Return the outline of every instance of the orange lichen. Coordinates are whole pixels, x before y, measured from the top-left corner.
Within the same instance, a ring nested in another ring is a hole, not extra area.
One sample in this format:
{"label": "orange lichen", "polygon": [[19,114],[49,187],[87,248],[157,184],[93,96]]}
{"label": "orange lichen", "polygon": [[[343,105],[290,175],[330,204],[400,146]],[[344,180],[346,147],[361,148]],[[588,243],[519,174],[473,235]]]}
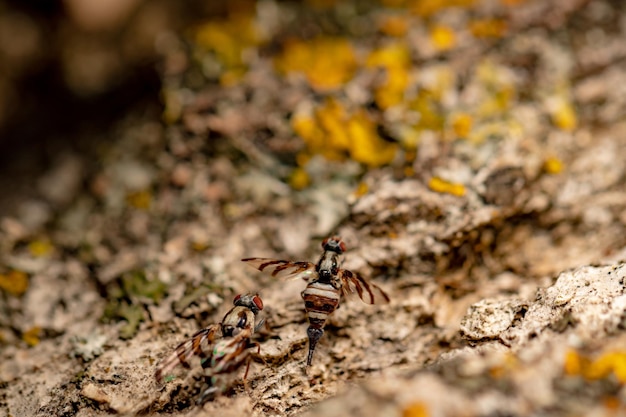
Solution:
{"label": "orange lichen", "polygon": [[429,188],[433,191],[441,193],[446,193],[451,194],[457,196],[464,196],[466,192],[465,188],[462,184],[449,182],[438,177],[432,177],[429,182]]}
{"label": "orange lichen", "polygon": [[16,270],[12,270],[7,274],[0,274],[0,289],[14,296],[20,296],[25,293],[28,288],[29,282],[27,274],[21,271]]}
{"label": "orange lichen", "polygon": [[504,20],[500,19],[481,19],[472,21],[469,25],[469,29],[473,36],[479,38],[500,38],[506,33],[507,29],[507,24]]}
{"label": "orange lichen", "polygon": [[402,413],[402,417],[428,417],[430,414],[427,405],[422,402],[416,402],[411,404],[410,404],[403,409]]}
{"label": "orange lichen", "polygon": [[409,27],[409,21],[406,16],[394,15],[389,15],[391,16],[386,16],[381,19],[378,24],[380,31],[385,34],[390,36],[399,37],[406,35]]}
{"label": "orange lichen", "polygon": [[623,405],[621,401],[620,398],[613,396],[609,396],[604,398],[602,402],[607,409],[611,411],[617,411],[624,406]]}
{"label": "orange lichen", "polygon": [[456,36],[453,30],[446,26],[441,25],[437,25],[432,27],[430,31],[430,38],[433,45],[437,50],[441,51],[445,51],[453,48],[456,44]]}
{"label": "orange lichen", "polygon": [[312,87],[319,90],[337,89],[351,79],[357,67],[356,55],[352,46],[348,40],[340,38],[326,37],[319,37],[309,41],[293,40],[286,43],[283,52],[274,60],[275,68],[280,72],[286,74],[294,72],[304,74],[306,78]]}

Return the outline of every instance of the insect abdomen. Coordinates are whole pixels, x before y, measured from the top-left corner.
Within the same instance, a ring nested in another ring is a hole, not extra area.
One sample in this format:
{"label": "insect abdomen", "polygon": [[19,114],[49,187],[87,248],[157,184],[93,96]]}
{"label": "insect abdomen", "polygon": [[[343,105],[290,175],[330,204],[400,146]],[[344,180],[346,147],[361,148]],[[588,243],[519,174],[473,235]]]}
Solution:
{"label": "insect abdomen", "polygon": [[301,293],[305,303],[305,307],[311,327],[316,328],[323,328],[328,315],[335,311],[340,301],[340,291],[329,284],[317,282],[315,282],[308,285],[306,289]]}

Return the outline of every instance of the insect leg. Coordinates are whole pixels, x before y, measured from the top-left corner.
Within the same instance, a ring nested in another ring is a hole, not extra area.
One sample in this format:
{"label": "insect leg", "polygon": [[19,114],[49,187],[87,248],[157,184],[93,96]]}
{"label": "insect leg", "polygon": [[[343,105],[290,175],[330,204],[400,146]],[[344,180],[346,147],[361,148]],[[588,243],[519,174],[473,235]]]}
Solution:
{"label": "insect leg", "polygon": [[311,366],[313,357],[313,354],[317,344],[324,332],[324,330],[320,328],[314,328],[309,326],[307,330],[307,334],[309,339],[309,349],[307,359],[307,366]]}
{"label": "insect leg", "polygon": [[197,405],[201,405],[208,401],[213,399],[222,389],[218,386],[217,380],[218,379],[214,376],[207,380],[208,388],[203,391],[198,398],[196,402]]}

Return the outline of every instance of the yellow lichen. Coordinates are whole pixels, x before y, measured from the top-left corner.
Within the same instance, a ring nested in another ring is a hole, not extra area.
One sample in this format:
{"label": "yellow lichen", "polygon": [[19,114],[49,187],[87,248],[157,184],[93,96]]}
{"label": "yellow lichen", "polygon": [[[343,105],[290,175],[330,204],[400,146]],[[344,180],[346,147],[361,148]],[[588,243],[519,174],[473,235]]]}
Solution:
{"label": "yellow lichen", "polygon": [[484,92],[478,99],[478,106],[475,112],[479,118],[484,119],[502,115],[510,106],[516,95],[516,91],[513,77],[510,70],[487,59],[481,62],[477,67],[475,71],[475,75],[484,88]]}
{"label": "yellow lichen", "polygon": [[375,88],[375,99],[378,106],[383,109],[399,104],[404,101],[404,95],[407,88],[411,81],[409,72],[411,65],[410,53],[406,45],[402,43],[397,43],[374,50],[370,53],[366,60],[366,66],[373,68],[384,68],[386,73],[385,81]]}
{"label": "yellow lichen", "polygon": [[586,369],[583,369],[583,376],[588,379],[593,380],[605,378],[612,372],[621,383],[626,383],[626,352],[608,352],[591,362]]}
{"label": "yellow lichen", "polygon": [[310,177],[306,171],[302,168],[298,167],[293,170],[289,179],[289,184],[293,189],[297,190],[301,190],[309,186],[311,181]]}
{"label": "yellow lichen", "polygon": [[451,123],[454,133],[457,138],[468,138],[472,128],[473,120],[472,116],[466,113],[459,113],[451,116]]}
{"label": "yellow lichen", "polygon": [[161,89],[161,99],[163,103],[163,107],[162,118],[166,124],[172,124],[178,121],[182,115],[183,107],[183,100],[181,96],[180,92],[166,89]]}
{"label": "yellow lichen", "polygon": [[465,188],[462,184],[449,182],[438,177],[432,177],[429,182],[429,188],[433,191],[441,193],[446,193],[451,194],[457,196],[464,196],[466,192]]}
{"label": "yellow lichen", "polygon": [[22,340],[28,345],[32,347],[35,346],[40,343],[41,329],[39,326],[35,326],[30,329],[26,331],[22,334]]}
{"label": "yellow lichen", "polygon": [[506,33],[507,29],[507,24],[504,20],[500,19],[480,19],[472,21],[469,25],[469,29],[473,36],[479,38],[500,38]]}
{"label": "yellow lichen", "polygon": [[502,139],[510,137],[521,137],[523,134],[523,128],[515,119],[509,119],[507,120],[497,121],[481,124],[472,129],[468,137],[468,141],[475,144],[480,144],[492,139]]}
{"label": "yellow lichen", "polygon": [[364,196],[369,190],[369,189],[368,185],[364,182],[360,182],[357,187],[353,193],[354,196],[358,198]]}
{"label": "yellow lichen", "polygon": [[342,86],[351,79],[357,67],[356,55],[352,46],[348,40],[340,38],[326,37],[319,37],[309,41],[295,40],[287,42],[282,53],[274,61],[275,66],[278,71],[285,74],[294,72],[304,74],[311,86],[318,90],[336,89]]}
{"label": "yellow lichen", "polygon": [[430,35],[431,41],[435,48],[440,51],[445,51],[453,48],[456,44],[456,36],[452,29],[446,26],[441,25],[437,25],[431,28]]}
{"label": "yellow lichen", "polygon": [[200,26],[197,30],[195,36],[196,41],[199,46],[213,52],[218,60],[225,69],[239,68],[241,72],[245,72],[244,51],[249,48],[258,44],[260,40],[254,21],[254,16],[252,12],[250,13],[236,13],[226,19],[217,21],[211,21]]}
{"label": "yellow lichen", "polygon": [[425,130],[442,131],[444,126],[445,120],[437,95],[432,93],[428,90],[421,90],[415,98],[408,103],[408,107],[419,115],[419,120],[415,127],[419,130]]}
{"label": "yellow lichen", "polygon": [[203,252],[209,248],[209,242],[205,241],[196,240],[192,240],[190,244],[192,250],[196,252]]}
{"label": "yellow lichen", "polygon": [[395,67],[408,68],[411,64],[410,52],[406,44],[398,42],[373,50],[368,56],[366,60],[366,66],[371,67],[381,67],[386,68]]}
{"label": "yellow lichen", "polygon": [[558,174],[562,172],[563,168],[563,162],[559,159],[555,157],[548,157],[544,162],[544,171],[548,173],[549,174]]}
{"label": "yellow lichen", "polygon": [[296,115],[292,120],[292,126],[294,130],[304,141],[307,146],[307,152],[312,155],[319,154],[330,160],[343,160],[347,157],[370,166],[379,166],[391,162],[397,152],[397,144],[384,141],[377,133],[376,125],[364,111],[360,110],[350,113],[336,99],[328,99],[323,105],[316,109],[313,115]]}
{"label": "yellow lichen", "polygon": [[380,166],[388,163],[392,161],[397,151],[397,144],[384,140],[378,135],[376,125],[367,115],[364,111],[357,111],[349,120],[347,125],[348,133],[350,140],[349,148],[352,159],[372,167]]}
{"label": "yellow lichen", "polygon": [[132,192],[127,195],[126,199],[128,204],[133,207],[139,209],[146,210],[150,207],[152,200],[152,193],[148,190],[141,190],[143,191]]}
{"label": "yellow lichen", "polygon": [[565,131],[571,131],[575,129],[578,124],[576,112],[571,102],[565,98],[561,97],[554,100],[554,104],[550,110],[552,121],[556,126]]}
{"label": "yellow lichen", "polygon": [[29,283],[27,274],[21,271],[14,270],[6,274],[0,274],[0,288],[6,292],[14,296],[20,296],[25,293],[28,288]]}
{"label": "yellow lichen", "polygon": [[54,248],[50,242],[46,239],[40,239],[32,241],[28,245],[28,249],[31,254],[36,257],[44,257],[50,254]]}
{"label": "yellow lichen", "polygon": [[603,379],[613,374],[620,383],[626,384],[626,352],[620,351],[611,351],[603,354],[594,360],[581,355],[574,350],[570,350],[566,354],[564,362],[564,370],[567,375],[574,376],[579,375],[589,380],[594,380]]}

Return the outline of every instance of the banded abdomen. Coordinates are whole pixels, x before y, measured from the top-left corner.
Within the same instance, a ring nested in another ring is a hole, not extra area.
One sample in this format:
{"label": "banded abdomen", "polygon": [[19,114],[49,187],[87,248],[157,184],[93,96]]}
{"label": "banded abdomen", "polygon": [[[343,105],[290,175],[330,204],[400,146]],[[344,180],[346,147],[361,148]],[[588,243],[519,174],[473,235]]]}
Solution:
{"label": "banded abdomen", "polygon": [[309,341],[309,350],[307,360],[307,365],[311,366],[314,351],[319,340],[322,336],[324,332],[324,327],[327,317],[336,310],[339,304],[341,293],[341,289],[335,287],[329,283],[316,281],[309,284],[302,293],[309,322],[307,333]]}

